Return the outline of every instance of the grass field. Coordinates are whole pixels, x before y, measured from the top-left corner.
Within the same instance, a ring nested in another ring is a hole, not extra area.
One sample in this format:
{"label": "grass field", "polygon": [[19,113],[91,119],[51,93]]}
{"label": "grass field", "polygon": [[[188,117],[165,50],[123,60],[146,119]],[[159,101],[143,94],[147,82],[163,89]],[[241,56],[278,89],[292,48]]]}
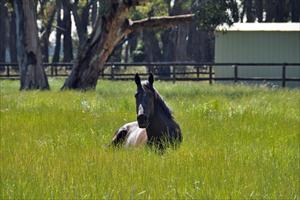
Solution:
{"label": "grass field", "polygon": [[163,155],[159,155],[147,148],[111,150],[105,147],[110,141],[115,130],[125,123],[135,120],[134,92],[136,85],[132,82],[118,82],[100,81],[96,91],[83,93],[74,91],[59,92],[59,87],[63,84],[62,80],[49,79],[53,91],[45,92],[18,92],[19,83],[14,81],[0,81],[1,98],[0,107],[1,142],[0,155],[1,176],[0,185],[1,199],[156,199],[300,199],[300,90],[275,89],[263,87],[209,85],[198,83],[175,83],[155,82],[156,87],[171,108],[182,129],[184,140],[179,150],[169,150]]}

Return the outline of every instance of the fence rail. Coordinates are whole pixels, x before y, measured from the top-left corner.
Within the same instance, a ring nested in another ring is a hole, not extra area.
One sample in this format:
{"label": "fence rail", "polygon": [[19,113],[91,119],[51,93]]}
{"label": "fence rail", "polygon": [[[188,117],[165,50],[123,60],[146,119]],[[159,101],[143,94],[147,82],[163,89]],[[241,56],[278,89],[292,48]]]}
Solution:
{"label": "fence rail", "polygon": [[[215,81],[231,81],[235,82],[244,81],[280,81],[282,87],[285,87],[287,82],[300,82],[300,73],[293,77],[287,77],[287,69],[290,67],[296,67],[300,69],[300,63],[221,63],[203,62],[199,63],[191,62],[151,62],[149,63],[141,62],[139,63],[106,63],[106,68],[99,75],[102,79],[117,80],[132,80],[136,72],[139,72],[141,76],[145,76],[150,72],[154,73],[157,79],[167,81],[208,81],[211,85]],[[241,77],[239,74],[239,70],[244,67],[258,67],[256,66],[265,67],[281,67],[281,77]],[[44,63],[44,65],[47,75],[51,77],[61,77],[68,76],[71,71],[73,64],[71,63]],[[0,79],[19,79],[18,65],[15,63],[0,63]],[[233,68],[233,77],[215,77],[215,69],[221,67],[227,67],[230,66]],[[167,69],[167,73],[163,70]]]}

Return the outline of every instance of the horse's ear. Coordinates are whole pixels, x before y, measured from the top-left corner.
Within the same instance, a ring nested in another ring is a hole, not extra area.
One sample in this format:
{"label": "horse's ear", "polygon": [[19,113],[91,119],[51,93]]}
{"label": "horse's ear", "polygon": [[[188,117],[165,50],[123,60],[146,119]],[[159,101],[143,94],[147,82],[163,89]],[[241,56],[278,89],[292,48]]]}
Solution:
{"label": "horse's ear", "polygon": [[148,79],[149,82],[152,87],[154,82],[154,77],[152,73],[150,73]]}
{"label": "horse's ear", "polygon": [[136,73],[135,78],[135,82],[138,87],[141,86],[141,81],[140,77],[138,73]]}

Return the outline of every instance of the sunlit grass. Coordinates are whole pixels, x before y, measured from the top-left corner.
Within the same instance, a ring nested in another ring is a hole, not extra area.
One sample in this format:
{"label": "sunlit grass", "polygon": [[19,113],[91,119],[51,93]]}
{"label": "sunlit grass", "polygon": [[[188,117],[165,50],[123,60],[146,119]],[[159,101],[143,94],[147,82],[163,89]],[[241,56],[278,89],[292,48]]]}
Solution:
{"label": "sunlit grass", "polygon": [[0,124],[1,137],[0,156],[1,176],[0,185],[1,199],[76,199],[115,199],[119,198],[162,199],[300,199],[300,162],[300,90],[276,89],[261,87],[209,85],[198,83],[173,83],[155,82],[156,87],[174,112],[174,116],[181,126],[184,140],[179,150],[169,150],[163,155],[159,155],[147,148],[111,150],[105,147],[110,141],[115,130],[125,123],[135,120],[134,92],[135,86],[133,82],[118,82],[100,81],[96,91],[83,93],[74,91],[59,92],[59,87],[63,84],[62,80],[50,79],[52,91],[40,92],[19,92],[17,81],[0,81]]}

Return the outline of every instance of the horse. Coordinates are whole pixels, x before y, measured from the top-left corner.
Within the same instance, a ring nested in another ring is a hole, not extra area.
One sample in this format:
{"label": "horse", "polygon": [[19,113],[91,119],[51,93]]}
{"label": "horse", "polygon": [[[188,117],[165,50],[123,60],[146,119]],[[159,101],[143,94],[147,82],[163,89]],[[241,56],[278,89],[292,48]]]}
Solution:
{"label": "horse", "polygon": [[112,140],[112,141],[111,145],[116,146],[123,145],[126,147],[139,147],[144,145],[147,143],[148,137],[145,128],[139,128],[137,121],[132,122],[128,123],[127,123],[117,130]]}
{"label": "horse", "polygon": [[153,146],[163,151],[166,147],[171,146],[175,148],[179,146],[182,141],[182,135],[180,127],[173,117],[172,112],[160,95],[157,90],[153,87],[154,79],[152,72],[150,74],[147,81],[142,82],[138,73],[135,76],[135,81],[137,88],[135,96],[136,102],[136,109],[137,121],[132,122],[126,124],[117,130],[112,140],[112,145],[117,146],[122,145],[126,147],[131,147],[142,146],[146,144],[150,146]]}

